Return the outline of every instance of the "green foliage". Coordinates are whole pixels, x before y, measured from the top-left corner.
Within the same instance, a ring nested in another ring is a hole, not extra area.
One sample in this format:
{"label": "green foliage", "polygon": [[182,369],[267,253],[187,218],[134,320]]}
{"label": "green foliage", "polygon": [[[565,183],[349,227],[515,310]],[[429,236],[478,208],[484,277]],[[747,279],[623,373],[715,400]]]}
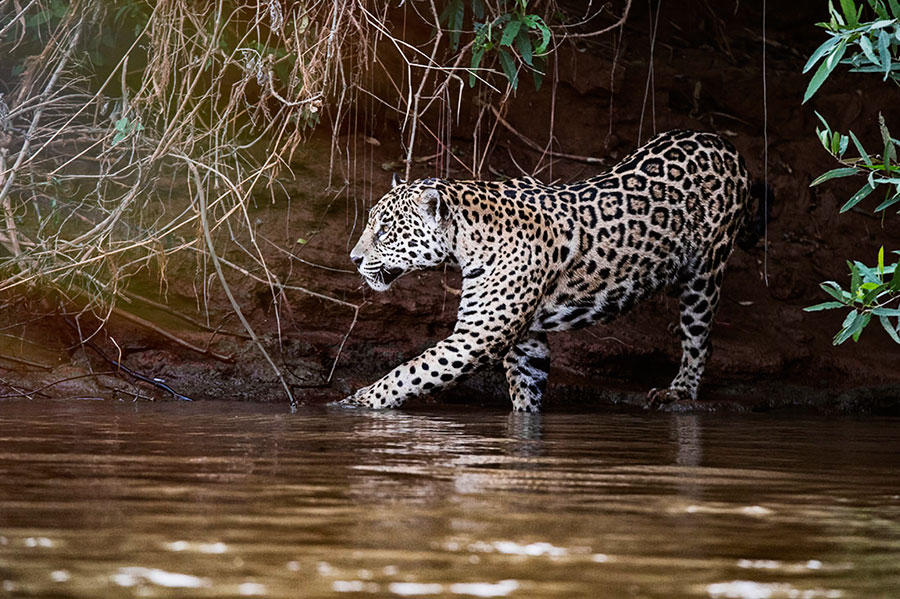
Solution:
{"label": "green foliage", "polygon": [[[818,62],[822,61],[809,83],[804,96],[803,103],[807,102],[818,90],[838,64],[850,65],[850,72],[883,73],[883,79],[900,83],[900,4],[897,0],[889,0],[887,5],[881,0],[866,0],[874,14],[874,20],[865,22],[859,20],[866,6],[861,3],[857,8],[855,0],[841,0],[842,13],[836,10],[833,4],[829,1],[830,21],[816,24],[828,32],[830,37],[814,51],[803,69],[804,74],[809,72]],[[849,48],[851,54],[845,57]]]}
{"label": "green foliage", "polygon": [[[540,88],[546,63],[546,54],[551,38],[550,29],[540,15],[528,13],[528,0],[502,1],[498,4],[499,13],[495,15],[486,14],[483,0],[469,0],[474,28],[474,38],[472,43],[469,82],[473,87],[478,77],[477,73],[488,56],[494,53],[509,84],[514,90],[518,87],[520,65],[532,71],[535,88]],[[439,18],[449,31],[452,51],[458,51],[466,10],[466,0],[450,0]]]}
{"label": "green foliage", "polygon": [[138,121],[131,121],[126,117],[122,117],[116,121],[114,127],[115,131],[112,143],[114,145],[118,143],[130,135],[130,134],[142,131],[144,128]]}
{"label": "green foliage", "polygon": [[886,266],[884,259],[884,247],[879,250],[877,267],[869,267],[857,261],[848,262],[851,278],[850,287],[845,291],[838,282],[828,281],[821,284],[822,289],[835,300],[804,308],[807,312],[833,309],[850,308],[841,328],[834,338],[834,345],[840,344],[850,338],[857,342],[862,331],[874,315],[878,318],[883,327],[894,341],[900,343],[900,309],[890,306],[900,292],[900,271],[896,263]]}
{"label": "green foliage", "polygon": [[[861,21],[867,5],[851,0],[840,0],[841,12],[829,1],[830,22],[817,24],[828,31],[830,38],[816,49],[803,69],[804,74],[822,61],[809,83],[803,99],[804,103],[812,97],[839,64],[849,65],[850,72],[883,73],[883,80],[900,84],[900,0],[866,0],[873,20]],[[849,289],[845,290],[835,281],[826,281],[820,285],[834,300],[806,308],[806,311],[850,308],[841,328],[834,338],[834,344],[838,345],[851,338],[856,342],[874,315],[894,342],[900,343],[900,310],[896,303],[900,298],[900,279],[897,262],[885,266],[883,246],[879,252],[877,267],[869,267],[857,261],[848,262],[851,280]],[[879,113],[879,127],[882,142],[880,155],[868,152],[852,130],[846,135],[832,130],[823,116],[815,112],[824,128],[817,128],[816,133],[823,146],[841,165],[817,177],[810,185],[815,186],[834,179],[862,175],[865,179],[860,188],[841,206],[840,213],[850,211],[879,189],[884,191],[884,199],[874,207],[874,212],[883,212],[900,203],[900,164],[898,160],[899,140],[892,137],[883,115]],[[847,156],[852,142],[856,156]]]}

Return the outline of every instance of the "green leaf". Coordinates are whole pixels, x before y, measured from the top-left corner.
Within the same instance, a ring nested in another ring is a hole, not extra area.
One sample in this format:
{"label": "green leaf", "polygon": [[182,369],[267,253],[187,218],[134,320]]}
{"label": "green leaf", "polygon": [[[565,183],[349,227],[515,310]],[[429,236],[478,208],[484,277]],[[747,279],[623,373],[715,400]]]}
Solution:
{"label": "green leaf", "polygon": [[804,96],[802,103],[806,103],[816,92],[840,61],[846,50],[846,41],[842,40],[837,46],[832,53],[827,56],[811,79]]}
{"label": "green leaf", "polygon": [[883,81],[886,81],[890,75],[892,65],[891,60],[891,55],[889,50],[890,42],[890,36],[886,30],[883,29],[879,31],[879,51],[881,58],[881,64],[884,70],[884,76]]}
{"label": "green leaf", "polygon": [[500,43],[501,46],[511,46],[517,36],[522,25],[522,21],[515,19],[511,19],[504,28]]}
{"label": "green leaf", "polygon": [[806,73],[827,53],[841,40],[841,36],[833,36],[820,45],[813,53],[804,67],[802,73]]}
{"label": "green leaf", "polygon": [[825,119],[819,112],[814,110],[815,115],[823,125],[828,133],[830,134],[830,127],[826,120]]}
{"label": "green leaf", "polygon": [[874,191],[875,188],[870,185],[867,183],[862,187],[840,208],[840,213],[847,212],[859,203]]}
{"label": "green leaf", "polygon": [[896,158],[896,151],[884,118],[882,114],[879,111],[879,128],[885,148],[883,154],[883,162],[885,171],[889,172],[891,170],[890,166],[890,162]]}
{"label": "green leaf", "polygon": [[826,181],[837,178],[845,177],[856,174],[858,172],[856,168],[848,167],[834,169],[823,174],[816,178],[809,186],[812,187],[820,184]]}
{"label": "green leaf", "polygon": [[893,17],[900,19],[900,2],[897,0],[888,0],[888,1]]}
{"label": "green leaf", "polygon": [[864,149],[862,145],[855,134],[854,134],[851,129],[848,133],[854,144],[860,156],[865,162],[867,166],[872,166],[872,162],[868,154]]}
{"label": "green leaf", "polygon": [[499,48],[498,51],[500,61],[502,69],[508,80],[511,87],[515,90],[517,89],[518,77],[517,69],[514,61],[511,55],[504,48]]}
{"label": "green leaf", "polygon": [[846,307],[844,303],[832,301],[833,302],[826,302],[803,308],[803,310],[807,312],[812,312]]}
{"label": "green leaf", "polygon": [[889,18],[888,14],[882,1],[880,0],[868,0],[869,5],[870,5],[877,15],[885,19]]}
{"label": "green leaf", "polygon": [[866,283],[860,288],[868,291],[863,297],[861,301],[864,306],[867,307],[871,306],[879,296],[883,295],[887,290],[887,285],[879,285],[872,283]]}
{"label": "green leaf", "polygon": [[861,283],[861,277],[859,269],[855,264],[851,264],[851,281],[850,292],[851,296],[857,296]]}
{"label": "green leaf", "polygon": [[458,49],[461,32],[465,14],[465,5],[463,0],[450,0],[446,7],[440,16],[439,21],[447,24],[447,28],[450,36],[451,46],[454,52]]}
{"label": "green leaf", "polygon": [[525,63],[530,66],[533,66],[533,50],[532,41],[527,29],[521,29],[518,34],[515,41],[516,47],[520,55]]}
{"label": "green leaf", "polygon": [[863,34],[858,41],[859,44],[866,58],[872,63],[881,66],[882,64],[880,59],[875,55],[874,48],[870,39]]}
{"label": "green leaf", "polygon": [[883,277],[884,273],[884,246],[881,246],[879,250],[878,257],[878,271],[880,276]]}
{"label": "green leaf", "polygon": [[850,301],[847,296],[847,295],[837,283],[833,281],[827,281],[820,284],[821,288],[835,299],[846,304]]}
{"label": "green leaf", "polygon": [[839,345],[841,344],[861,330],[863,318],[862,314],[856,311],[853,311],[849,313],[844,321],[842,328],[835,336],[833,340],[833,345]]}
{"label": "green leaf", "polygon": [[540,90],[543,78],[543,75],[546,69],[546,59],[542,56],[538,56],[534,58],[533,72],[532,73],[536,90]]}
{"label": "green leaf", "polygon": [[879,212],[884,210],[900,202],[900,191],[892,196],[886,199],[874,209],[874,212]]}
{"label": "green leaf", "polygon": [[848,26],[855,27],[859,24],[857,11],[854,0],[839,0]]}
{"label": "green leaf", "polygon": [[900,337],[898,334],[897,329],[891,324],[889,319],[885,316],[879,316],[880,322],[885,330],[889,335],[894,342],[900,344]]}
{"label": "green leaf", "polygon": [[551,38],[551,33],[549,28],[540,17],[535,17],[535,28],[539,30],[542,39],[540,44],[534,48],[534,54],[543,54],[549,45]]}
{"label": "green leaf", "polygon": [[297,243],[301,245],[304,245],[308,243],[308,240],[304,238],[301,237],[297,239]]}
{"label": "green leaf", "polygon": [[872,313],[878,316],[893,317],[900,317],[900,309],[892,308],[885,308],[882,307],[878,308],[873,308]]}
{"label": "green leaf", "polygon": [[858,325],[856,325],[856,329],[852,336],[854,342],[858,342],[860,336],[862,331],[869,323],[871,319],[871,313],[864,313]]}

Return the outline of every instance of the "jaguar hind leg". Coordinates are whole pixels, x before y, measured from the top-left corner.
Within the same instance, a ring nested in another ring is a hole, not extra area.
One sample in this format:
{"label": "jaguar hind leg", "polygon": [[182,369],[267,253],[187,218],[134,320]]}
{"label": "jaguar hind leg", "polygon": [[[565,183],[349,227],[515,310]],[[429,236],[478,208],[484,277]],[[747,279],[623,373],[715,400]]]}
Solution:
{"label": "jaguar hind leg", "polygon": [[650,404],[662,404],[682,400],[696,400],[700,382],[707,361],[711,353],[710,332],[719,303],[721,282],[724,270],[724,261],[715,268],[698,270],[685,284],[680,294],[680,331],[683,351],[679,371],[667,389],[653,389],[649,394]]}
{"label": "jaguar hind leg", "polygon": [[546,390],[549,367],[549,348],[547,342],[546,333],[531,333],[513,346],[505,356],[504,361],[510,396],[515,411],[526,412],[540,412],[541,401]]}

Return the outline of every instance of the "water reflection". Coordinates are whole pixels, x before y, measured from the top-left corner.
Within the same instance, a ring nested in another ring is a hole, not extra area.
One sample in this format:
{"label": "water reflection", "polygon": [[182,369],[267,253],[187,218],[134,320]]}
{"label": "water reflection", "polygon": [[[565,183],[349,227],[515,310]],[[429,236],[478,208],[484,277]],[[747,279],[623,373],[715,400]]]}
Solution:
{"label": "water reflection", "polygon": [[525,597],[669,598],[891,597],[900,586],[900,422],[891,419],[843,420],[634,413],[529,415],[498,412],[371,412],[305,408],[290,416],[276,407],[223,404],[144,404],[0,402],[0,587],[6,595],[45,597],[244,596],[277,597]]}

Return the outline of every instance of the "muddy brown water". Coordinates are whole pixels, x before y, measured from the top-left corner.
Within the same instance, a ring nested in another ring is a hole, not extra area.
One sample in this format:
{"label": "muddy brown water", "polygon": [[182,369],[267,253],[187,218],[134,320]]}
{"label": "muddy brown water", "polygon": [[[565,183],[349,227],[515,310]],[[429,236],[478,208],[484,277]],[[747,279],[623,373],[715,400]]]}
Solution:
{"label": "muddy brown water", "polygon": [[519,414],[456,407],[380,413],[318,407],[289,414],[277,407],[227,403],[0,402],[0,597],[517,597],[838,599],[900,597],[900,420],[748,415],[738,416],[619,412]]}

